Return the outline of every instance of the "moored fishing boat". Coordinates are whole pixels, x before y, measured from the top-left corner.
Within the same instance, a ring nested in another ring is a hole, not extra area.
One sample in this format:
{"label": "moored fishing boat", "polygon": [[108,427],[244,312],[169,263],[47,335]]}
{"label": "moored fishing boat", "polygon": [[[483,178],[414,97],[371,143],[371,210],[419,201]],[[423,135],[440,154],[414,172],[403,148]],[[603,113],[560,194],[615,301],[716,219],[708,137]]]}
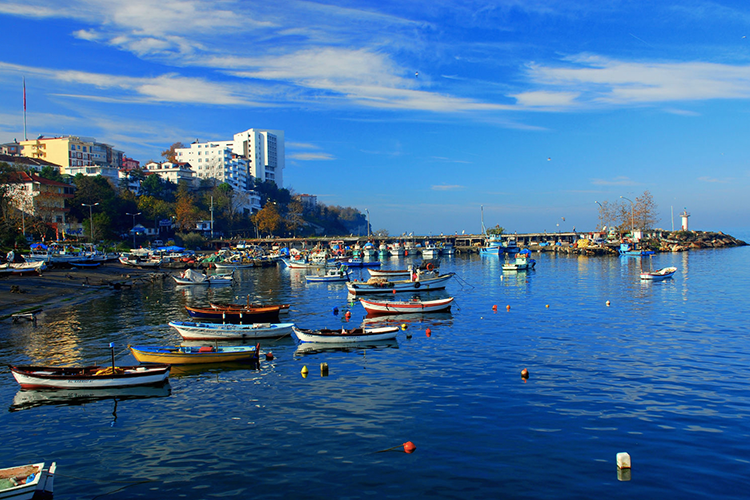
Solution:
{"label": "moored fishing boat", "polygon": [[21,387],[29,389],[44,388],[84,388],[88,389],[122,387],[141,385],[148,385],[162,383],[168,378],[170,369],[169,365],[137,366],[120,366],[112,367],[96,366],[74,367],[25,366],[11,365],[10,369],[14,377]]}
{"label": "moored fishing boat", "polygon": [[128,346],[134,357],[141,363],[150,363],[183,364],[252,361],[258,361],[260,344],[253,346]]}
{"label": "moored fishing boat", "polygon": [[431,290],[444,289],[449,279],[455,275],[455,273],[448,273],[434,277],[419,278],[418,280],[404,280],[390,281],[380,278],[371,278],[366,282],[347,282],[347,288],[350,294],[355,294],[400,292],[410,291],[411,292]]}
{"label": "moored fishing boat", "polygon": [[45,467],[45,462],[0,469],[0,499],[27,500],[34,498],[52,497],[53,493],[54,478],[56,469],[56,462],[52,462],[49,467]]}
{"label": "moored fishing boat", "polygon": [[233,311],[246,309],[270,307],[278,307],[280,313],[288,313],[290,308],[290,304],[268,304],[250,303],[249,295],[248,294],[246,304],[227,303],[209,302],[210,308],[218,310],[226,310]]}
{"label": "moored fishing boat", "polygon": [[187,269],[178,276],[172,275],[172,277],[178,285],[228,285],[232,284],[234,278],[233,273],[219,274],[212,274],[210,275],[198,272],[192,269]]}
{"label": "moored fishing boat", "polygon": [[[384,278],[390,281],[409,279],[412,275],[414,268],[411,267],[407,269],[390,270],[374,269],[367,269],[372,278]],[[423,276],[433,275],[437,276],[437,265],[433,262],[423,262],[418,268]]]}
{"label": "moored fishing boat", "polygon": [[195,318],[216,320],[226,323],[242,323],[246,324],[253,323],[261,323],[265,322],[272,323],[278,323],[281,306],[275,304],[274,306],[254,307],[239,309],[224,309],[204,308],[185,306],[190,317]]}
{"label": "moored fishing boat", "polygon": [[0,275],[9,274],[14,274],[18,275],[27,273],[30,274],[41,274],[42,270],[46,269],[46,263],[43,261],[36,261],[32,262],[24,262],[20,263],[10,262],[0,265]]}
{"label": "moored fishing boat", "polygon": [[209,340],[273,338],[277,338],[286,336],[292,333],[293,323],[256,323],[240,325],[230,324],[196,323],[192,322],[173,321],[168,324],[177,330],[180,335],[186,340]]}
{"label": "moored fishing boat", "polygon": [[423,301],[418,298],[407,301],[381,301],[360,299],[360,302],[369,314],[393,314],[434,312],[449,311],[454,298],[450,297],[447,298]]}
{"label": "moored fishing boat", "polygon": [[316,330],[306,329],[300,329],[295,326],[293,329],[295,335],[300,342],[333,343],[349,343],[390,340],[396,338],[400,329],[399,326],[374,328],[359,328],[335,330],[336,329],[320,329]]}
{"label": "moored fishing boat", "polygon": [[530,253],[527,249],[516,254],[515,258],[511,261],[506,263],[502,266],[503,271],[517,271],[533,269],[535,267],[536,261],[530,258]]}
{"label": "moored fishing boat", "polygon": [[664,280],[670,278],[674,275],[677,270],[677,267],[667,267],[654,271],[645,271],[640,273],[640,279],[643,280],[659,281]]}
{"label": "moored fishing boat", "polygon": [[351,271],[350,271],[344,267],[341,267],[337,269],[328,269],[324,274],[312,275],[307,275],[305,278],[308,283],[313,282],[343,282],[350,281]]}

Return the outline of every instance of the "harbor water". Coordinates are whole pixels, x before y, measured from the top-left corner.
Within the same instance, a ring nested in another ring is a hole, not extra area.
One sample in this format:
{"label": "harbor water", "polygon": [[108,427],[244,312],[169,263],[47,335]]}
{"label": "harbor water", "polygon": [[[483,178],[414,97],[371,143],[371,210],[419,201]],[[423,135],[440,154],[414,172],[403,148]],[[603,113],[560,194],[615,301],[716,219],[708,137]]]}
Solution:
{"label": "harbor water", "polygon": [[[661,254],[650,257],[586,257],[549,253],[535,254],[536,270],[503,273],[502,258],[475,255],[441,258],[440,271],[458,273],[445,290],[425,297],[455,296],[452,312],[390,318],[393,323],[406,326],[395,341],[366,347],[330,348],[297,345],[292,338],[261,341],[261,352],[273,352],[273,360],[262,357],[259,370],[240,364],[174,368],[167,386],[112,391],[21,391],[6,366],[10,364],[65,365],[109,363],[109,342],[115,342],[118,365],[138,364],[126,350],[128,345],[178,345],[181,339],[167,322],[188,319],[184,305],[207,305],[209,301],[291,303],[288,319],[303,328],[350,327],[371,321],[341,283],[305,283],[305,272],[281,267],[240,270],[233,286],[204,288],[179,287],[169,280],[142,288],[112,292],[84,304],[42,312],[37,323],[5,323],[0,334],[0,398],[3,435],[0,467],[56,460],[55,499],[347,498],[554,499],[747,498],[750,487],[750,339],[747,325],[750,284],[750,247]],[[675,277],[661,282],[640,281],[640,270],[677,267]],[[383,268],[404,268],[418,258],[383,259]],[[618,470],[615,459],[621,451],[631,455],[632,470]],[[355,270],[354,278],[367,280],[367,270]],[[404,442],[416,444],[414,453],[404,453]],[[320,363],[328,364],[328,376],[321,376]]]}

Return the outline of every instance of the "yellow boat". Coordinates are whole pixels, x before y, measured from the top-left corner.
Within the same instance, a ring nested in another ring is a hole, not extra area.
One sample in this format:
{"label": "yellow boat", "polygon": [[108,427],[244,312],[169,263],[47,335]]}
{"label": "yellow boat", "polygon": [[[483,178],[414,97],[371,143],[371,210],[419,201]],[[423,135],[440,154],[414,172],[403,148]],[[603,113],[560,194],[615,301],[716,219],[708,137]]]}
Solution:
{"label": "yellow boat", "polygon": [[141,363],[182,364],[213,363],[224,362],[253,361],[257,362],[259,358],[259,343],[253,346],[128,346],[134,357]]}

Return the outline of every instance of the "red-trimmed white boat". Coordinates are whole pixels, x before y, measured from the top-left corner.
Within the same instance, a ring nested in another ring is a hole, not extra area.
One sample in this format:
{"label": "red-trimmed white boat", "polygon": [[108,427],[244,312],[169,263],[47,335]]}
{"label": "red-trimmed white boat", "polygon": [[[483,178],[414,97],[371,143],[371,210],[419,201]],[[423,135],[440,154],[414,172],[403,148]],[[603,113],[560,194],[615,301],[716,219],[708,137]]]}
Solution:
{"label": "red-trimmed white boat", "polygon": [[56,468],[56,462],[52,462],[47,469],[44,462],[38,463],[0,469],[0,499],[27,500],[35,498],[35,494],[38,498],[47,497],[52,498],[53,490],[53,485]]}
{"label": "red-trimmed white boat", "polygon": [[10,366],[10,370],[18,383],[25,389],[54,388],[81,388],[90,389],[124,387],[143,385],[155,385],[163,382],[168,378],[170,371],[170,365],[164,364],[160,365],[140,366],[115,366],[113,374],[113,366],[63,367],[21,366]]}
{"label": "red-trimmed white boat", "polygon": [[448,298],[424,301],[418,298],[407,301],[381,301],[360,299],[360,302],[369,314],[393,314],[434,312],[449,311],[454,298],[449,296]]}
{"label": "red-trimmed white boat", "polygon": [[346,285],[349,293],[355,295],[369,293],[417,292],[422,291],[444,289],[448,280],[456,274],[452,272],[434,277],[420,278],[418,281],[414,280],[404,280],[390,281],[380,278],[371,278],[366,282],[348,282]]}
{"label": "red-trimmed white boat", "polygon": [[645,272],[641,272],[640,275],[641,280],[645,280],[658,281],[664,280],[673,276],[678,269],[675,267],[667,267],[655,271]]}

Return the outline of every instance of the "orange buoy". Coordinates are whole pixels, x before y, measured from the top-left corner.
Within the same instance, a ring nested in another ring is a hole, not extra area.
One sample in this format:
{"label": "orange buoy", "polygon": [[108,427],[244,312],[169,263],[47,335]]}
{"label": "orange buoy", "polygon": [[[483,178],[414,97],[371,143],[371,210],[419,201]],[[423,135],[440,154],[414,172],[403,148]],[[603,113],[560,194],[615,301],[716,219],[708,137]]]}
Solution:
{"label": "orange buoy", "polygon": [[416,447],[414,443],[410,441],[405,442],[403,445],[405,453],[413,453],[416,449]]}
{"label": "orange buoy", "polygon": [[492,308],[493,311],[497,311],[497,305],[493,305]]}
{"label": "orange buoy", "polygon": [[268,352],[265,354],[266,360],[268,360],[269,361],[274,359],[273,353],[272,352]]}
{"label": "orange buoy", "polygon": [[606,301],[606,306],[610,306],[610,301]]}
{"label": "orange buoy", "polygon": [[396,294],[396,290],[394,288],[392,292],[394,294]]}
{"label": "orange buoy", "polygon": [[351,316],[351,312],[349,311],[348,311],[345,313],[345,317],[348,318],[352,317]]}
{"label": "orange buoy", "polygon": [[529,377],[529,373],[527,369],[525,368],[521,370],[521,375],[523,379],[528,379]]}
{"label": "orange buoy", "polygon": [[506,307],[506,311],[507,310],[509,311],[511,308],[510,304],[509,306],[508,304]]}
{"label": "orange buoy", "polygon": [[426,336],[429,337],[431,336],[431,330],[432,329],[428,328],[426,330]]}

